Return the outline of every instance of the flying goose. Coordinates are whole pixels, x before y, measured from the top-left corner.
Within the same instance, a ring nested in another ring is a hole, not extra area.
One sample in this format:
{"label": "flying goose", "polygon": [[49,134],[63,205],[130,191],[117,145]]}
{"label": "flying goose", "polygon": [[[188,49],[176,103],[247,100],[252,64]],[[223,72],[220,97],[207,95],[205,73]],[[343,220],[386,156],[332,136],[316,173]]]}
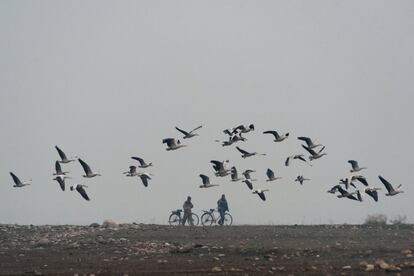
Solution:
{"label": "flying goose", "polygon": [[341,186],[340,185],[336,185],[334,186],[329,190],[326,192],[334,194],[338,191],[339,188],[337,188]]}
{"label": "flying goose", "polygon": [[393,186],[388,181],[381,176],[379,176],[379,178],[384,185],[388,192],[388,193],[384,195],[388,196],[392,196],[396,195],[400,193],[404,193],[405,192],[401,190],[402,186],[401,184],[396,187],[398,188],[394,189]]}
{"label": "flying goose", "polygon": [[201,188],[208,188],[216,186],[220,186],[216,184],[211,184],[210,181],[209,177],[203,174],[198,175],[201,177],[202,181],[202,185],[198,186]]}
{"label": "flying goose", "polygon": [[87,194],[84,188],[88,188],[87,187],[86,185],[77,184],[75,187],[73,186],[70,187],[71,192],[72,191],[76,190],[85,200],[89,201],[90,199]]}
{"label": "flying goose", "polygon": [[124,174],[128,177],[131,177],[138,176],[137,170],[135,169],[137,169],[136,166],[129,166],[130,170],[122,173]]}
{"label": "flying goose", "polygon": [[58,160],[57,162],[56,160],[55,164],[55,168],[56,172],[52,174],[56,176],[59,175],[65,175],[70,172],[67,171],[63,172],[61,168],[61,166]]}
{"label": "flying goose", "polygon": [[277,131],[270,130],[268,131],[264,131],[263,134],[271,134],[273,135],[275,139],[272,141],[276,142],[280,142],[286,139],[287,137],[288,139],[289,133],[283,134],[284,135],[279,135]]}
{"label": "flying goose", "polygon": [[369,185],[365,177],[361,175],[352,175],[347,178],[341,179],[340,180],[340,184],[344,184],[346,189],[348,189],[350,184],[352,186],[355,188],[356,188],[354,181],[356,180],[363,184],[363,185],[367,186]]}
{"label": "flying goose", "polygon": [[313,142],[311,138],[307,137],[297,137],[298,140],[304,141],[307,145],[307,147],[311,149],[315,148],[319,146],[323,146],[321,144],[317,144]]}
{"label": "flying goose", "polygon": [[324,145],[318,152],[317,154],[313,149],[312,149],[303,145],[301,146],[308,151],[311,155],[310,154],[309,159],[310,161],[321,158],[322,156],[327,155],[327,153],[323,153],[321,152],[325,149]]}
{"label": "flying goose", "polygon": [[358,200],[355,196],[354,198],[354,194],[358,194],[357,193],[356,191],[351,193],[343,189],[341,186],[337,185],[337,190],[342,194],[337,196],[339,198],[344,198],[344,197],[354,200],[358,201]]}
{"label": "flying goose", "polygon": [[191,138],[195,136],[197,136],[199,135],[193,132],[201,128],[203,126],[201,125],[192,130],[188,132],[181,129],[177,127],[175,127],[177,130],[184,134],[183,140],[184,139],[186,139]]}
{"label": "flying goose", "polygon": [[368,187],[362,190],[371,197],[377,202],[378,200],[378,193],[377,191],[382,189],[380,188],[376,188]]}
{"label": "flying goose", "polygon": [[61,159],[61,160],[57,162],[62,163],[69,163],[73,161],[77,161],[75,160],[79,157],[76,156],[72,159],[68,159],[65,153],[57,146],[55,146],[56,150],[57,150],[59,155]]}
{"label": "flying goose", "polygon": [[139,157],[131,157],[131,159],[133,159],[139,162],[141,164],[137,167],[142,168],[146,168],[148,167],[153,166],[152,162],[151,162],[147,164],[144,160],[145,159],[143,159]]}
{"label": "flying goose", "polygon": [[242,180],[242,179],[238,177],[238,173],[236,167],[233,166],[231,169],[231,181],[236,182],[240,180]]}
{"label": "flying goose", "polygon": [[365,167],[359,167],[358,162],[354,160],[348,160],[348,163],[350,163],[352,167],[352,169],[350,171],[351,173],[358,172],[364,169],[368,169]]}
{"label": "flying goose", "polygon": [[253,186],[251,180],[247,179],[246,179],[241,182],[244,182],[247,186],[251,191],[253,188]]}
{"label": "flying goose", "polygon": [[234,128],[233,129],[232,133],[235,134],[239,132],[242,133],[247,133],[251,131],[255,131],[253,130],[255,129],[253,124],[250,124],[248,127],[248,128],[242,125],[240,125]]}
{"label": "flying goose", "polygon": [[180,140],[176,140],[175,138],[166,138],[162,140],[162,143],[166,143],[167,145],[167,149],[165,150],[169,151],[172,150],[176,150],[183,147],[186,147],[186,145],[181,144]]}
{"label": "flying goose", "polygon": [[148,185],[148,180],[152,179],[151,178],[150,175],[152,174],[146,173],[139,173],[138,176],[138,178],[139,176],[144,186],[147,187]]}
{"label": "flying goose", "polygon": [[256,152],[251,152],[251,153],[244,150],[237,146],[236,145],[236,149],[241,153],[242,153],[242,158],[245,158],[250,157],[256,155],[263,155],[263,156],[267,154],[259,154]]}
{"label": "flying goose", "polygon": [[298,176],[297,177],[294,181],[296,182],[297,180],[302,186],[304,181],[309,181],[310,179],[303,177],[305,176],[300,175]]}
{"label": "flying goose", "polygon": [[65,179],[70,179],[72,178],[65,175],[58,175],[54,178],[52,179],[55,180],[56,180],[59,184],[63,192],[64,190],[65,192]]}
{"label": "flying goose", "polygon": [[229,161],[228,160],[221,162],[222,161],[212,160],[209,162],[213,164],[213,168],[216,172],[215,175],[221,177],[228,176],[226,175],[230,174],[230,170],[228,169],[226,165],[227,165]]}
{"label": "flying goose", "polygon": [[246,170],[242,173],[245,178],[246,179],[251,181],[255,181],[258,179],[252,179],[250,175],[252,172],[255,172],[255,170],[248,169]]}
{"label": "flying goose", "polygon": [[304,155],[302,154],[295,154],[297,155],[292,155],[288,157],[287,158],[285,162],[285,166],[289,166],[291,162],[292,159],[295,160],[297,159],[302,161],[309,165],[310,166],[312,166],[312,164],[311,164],[306,160]]}
{"label": "flying goose", "polygon": [[15,184],[13,187],[19,188],[22,187],[29,185],[31,185],[32,180],[31,179],[27,181],[21,182],[20,180],[14,173],[10,172],[10,174],[12,177]]}
{"label": "flying goose", "polygon": [[78,160],[83,168],[85,172],[85,175],[82,176],[86,178],[91,178],[97,176],[101,176],[101,174],[97,173],[93,173],[88,164],[79,158]]}
{"label": "flying goose", "polygon": [[282,177],[275,177],[275,175],[273,171],[269,168],[268,168],[266,172],[266,174],[268,178],[266,181],[268,182],[273,181],[278,179],[282,179]]}
{"label": "flying goose", "polygon": [[268,189],[260,190],[259,188],[258,190],[256,190],[253,192],[251,193],[256,194],[264,201],[266,201],[266,198],[264,192],[269,191]]}

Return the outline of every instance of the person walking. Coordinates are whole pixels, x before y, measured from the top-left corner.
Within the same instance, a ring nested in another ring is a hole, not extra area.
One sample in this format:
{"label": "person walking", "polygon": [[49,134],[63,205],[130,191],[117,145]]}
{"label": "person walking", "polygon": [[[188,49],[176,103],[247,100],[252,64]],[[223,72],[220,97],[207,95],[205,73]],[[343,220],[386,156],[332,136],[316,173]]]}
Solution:
{"label": "person walking", "polygon": [[182,225],[186,225],[185,224],[188,219],[190,225],[193,226],[194,224],[193,225],[192,215],[192,211],[193,205],[191,201],[191,197],[189,196],[188,196],[186,201],[184,202],[183,207],[184,213],[182,221]]}
{"label": "person walking", "polygon": [[219,225],[223,225],[224,221],[224,218],[226,211],[229,211],[228,204],[224,194],[223,194],[219,200],[218,199],[217,206],[218,206],[217,208],[220,215],[220,218],[218,222]]}

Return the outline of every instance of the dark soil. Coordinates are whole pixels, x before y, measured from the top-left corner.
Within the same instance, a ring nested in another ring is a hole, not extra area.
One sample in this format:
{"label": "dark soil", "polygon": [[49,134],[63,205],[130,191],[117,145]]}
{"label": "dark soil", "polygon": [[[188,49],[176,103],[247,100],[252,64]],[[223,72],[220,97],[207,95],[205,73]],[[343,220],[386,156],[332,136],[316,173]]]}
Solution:
{"label": "dark soil", "polygon": [[0,275],[7,275],[154,275],[265,275],[359,275],[363,274],[378,275],[393,274],[414,275],[414,260],[411,250],[414,250],[414,225],[373,227],[344,225],[296,226],[242,226],[220,227],[175,227],[155,225],[123,224],[110,227],[96,226],[36,226],[0,225]]}

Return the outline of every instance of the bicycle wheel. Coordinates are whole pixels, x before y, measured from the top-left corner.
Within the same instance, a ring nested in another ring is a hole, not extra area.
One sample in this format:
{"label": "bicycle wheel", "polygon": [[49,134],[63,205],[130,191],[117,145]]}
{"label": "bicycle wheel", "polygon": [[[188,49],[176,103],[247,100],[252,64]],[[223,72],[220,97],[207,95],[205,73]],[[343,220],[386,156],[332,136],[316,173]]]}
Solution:
{"label": "bicycle wheel", "polygon": [[170,215],[169,218],[169,224],[172,226],[176,226],[180,225],[181,220],[180,216],[175,213],[174,213]]}
{"label": "bicycle wheel", "polygon": [[201,217],[201,222],[203,226],[211,226],[213,222],[213,218],[211,214],[209,213],[204,213]]}
{"label": "bicycle wheel", "polygon": [[197,226],[199,223],[199,218],[197,214],[193,213],[192,212],[191,217],[193,222],[193,226]]}
{"label": "bicycle wheel", "polygon": [[233,220],[232,216],[228,213],[225,213],[224,218],[223,225],[228,226],[232,225]]}

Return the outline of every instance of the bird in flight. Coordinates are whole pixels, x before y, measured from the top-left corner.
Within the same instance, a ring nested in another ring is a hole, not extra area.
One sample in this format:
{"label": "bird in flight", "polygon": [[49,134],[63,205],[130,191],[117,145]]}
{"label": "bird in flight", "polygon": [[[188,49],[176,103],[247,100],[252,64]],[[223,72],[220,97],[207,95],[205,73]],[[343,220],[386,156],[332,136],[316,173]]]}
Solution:
{"label": "bird in flight", "polygon": [[198,175],[201,177],[202,181],[202,185],[198,186],[201,188],[208,188],[216,186],[220,186],[216,184],[211,184],[210,181],[209,177],[203,174]]}
{"label": "bird in flight", "polygon": [[398,188],[394,189],[392,185],[392,184],[385,179],[381,176],[379,176],[379,178],[384,185],[388,192],[388,193],[384,195],[388,196],[392,196],[396,195],[400,193],[404,193],[405,192],[401,190],[402,186],[401,184],[396,187]]}
{"label": "bird in flight", "polygon": [[32,180],[24,181],[23,182],[21,181],[20,180],[14,173],[10,172],[10,176],[11,175],[13,180],[15,184],[16,185],[12,186],[18,188],[26,186],[31,185]]}
{"label": "bird in flight", "polygon": [[78,160],[83,168],[85,172],[85,175],[82,176],[86,178],[91,178],[97,176],[101,176],[101,174],[92,172],[92,171],[89,165],[85,162],[79,158]]}
{"label": "bird in flight", "polygon": [[191,138],[195,136],[198,136],[198,134],[193,132],[201,128],[203,126],[201,125],[188,132],[177,127],[175,127],[176,129],[177,130],[183,134],[184,134],[183,139],[186,139]]}
{"label": "bird in flight", "polygon": [[274,140],[272,141],[277,142],[281,142],[288,138],[289,134],[290,133],[286,133],[282,135],[279,135],[277,131],[271,130],[267,131],[264,131],[263,134],[272,134],[274,136]]}

